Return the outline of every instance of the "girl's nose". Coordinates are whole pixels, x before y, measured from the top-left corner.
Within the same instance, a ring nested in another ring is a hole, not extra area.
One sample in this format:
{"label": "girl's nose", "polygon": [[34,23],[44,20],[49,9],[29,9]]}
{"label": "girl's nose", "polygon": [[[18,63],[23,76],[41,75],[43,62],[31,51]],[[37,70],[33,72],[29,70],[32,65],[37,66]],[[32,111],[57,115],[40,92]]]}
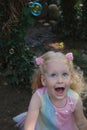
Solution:
{"label": "girl's nose", "polygon": [[59,83],[63,83],[63,78],[60,76],[59,75],[57,82]]}

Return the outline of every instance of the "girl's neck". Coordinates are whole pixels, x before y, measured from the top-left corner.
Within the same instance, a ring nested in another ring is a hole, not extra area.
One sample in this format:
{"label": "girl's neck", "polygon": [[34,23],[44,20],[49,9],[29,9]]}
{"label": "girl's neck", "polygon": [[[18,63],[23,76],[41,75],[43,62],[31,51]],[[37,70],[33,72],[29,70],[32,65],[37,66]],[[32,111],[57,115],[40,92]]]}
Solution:
{"label": "girl's neck", "polygon": [[65,106],[67,102],[67,96],[66,98],[57,100],[54,100],[50,99],[53,105],[57,108],[61,108],[65,107]]}

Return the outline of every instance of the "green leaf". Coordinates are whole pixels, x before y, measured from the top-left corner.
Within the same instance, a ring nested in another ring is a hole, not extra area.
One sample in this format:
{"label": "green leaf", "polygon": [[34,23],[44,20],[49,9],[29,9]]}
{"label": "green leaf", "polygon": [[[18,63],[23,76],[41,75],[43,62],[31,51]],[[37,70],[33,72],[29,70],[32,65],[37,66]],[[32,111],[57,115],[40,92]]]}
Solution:
{"label": "green leaf", "polygon": [[28,20],[28,23],[31,24],[35,24],[35,20],[34,19],[30,17]]}
{"label": "green leaf", "polygon": [[30,14],[30,12],[29,8],[25,7],[23,11],[25,16],[31,15]]}

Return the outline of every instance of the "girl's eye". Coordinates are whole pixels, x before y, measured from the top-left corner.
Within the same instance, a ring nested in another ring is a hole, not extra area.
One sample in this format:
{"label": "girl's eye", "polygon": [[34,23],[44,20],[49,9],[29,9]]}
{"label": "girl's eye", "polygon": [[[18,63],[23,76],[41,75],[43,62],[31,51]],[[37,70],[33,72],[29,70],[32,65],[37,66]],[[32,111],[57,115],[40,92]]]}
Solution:
{"label": "girl's eye", "polygon": [[57,75],[54,73],[49,76],[53,77],[56,77]]}
{"label": "girl's eye", "polygon": [[61,74],[64,76],[62,77],[66,77],[64,78],[68,77],[68,75],[70,74],[66,73]]}

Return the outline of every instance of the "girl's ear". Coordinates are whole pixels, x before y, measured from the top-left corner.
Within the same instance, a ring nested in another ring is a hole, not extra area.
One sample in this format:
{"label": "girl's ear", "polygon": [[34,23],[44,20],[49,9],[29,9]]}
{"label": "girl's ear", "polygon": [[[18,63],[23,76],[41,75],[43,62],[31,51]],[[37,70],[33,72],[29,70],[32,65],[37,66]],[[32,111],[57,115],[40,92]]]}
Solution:
{"label": "girl's ear", "polygon": [[46,82],[45,77],[44,75],[41,75],[41,81],[43,86],[46,86]]}
{"label": "girl's ear", "polygon": [[71,75],[71,82],[70,82],[72,85],[73,81],[73,75]]}
{"label": "girl's ear", "polygon": [[71,86],[73,82],[71,78],[71,80],[70,84],[71,82]]}
{"label": "girl's ear", "polygon": [[73,76],[71,76],[70,86],[71,85],[72,87],[73,81]]}

